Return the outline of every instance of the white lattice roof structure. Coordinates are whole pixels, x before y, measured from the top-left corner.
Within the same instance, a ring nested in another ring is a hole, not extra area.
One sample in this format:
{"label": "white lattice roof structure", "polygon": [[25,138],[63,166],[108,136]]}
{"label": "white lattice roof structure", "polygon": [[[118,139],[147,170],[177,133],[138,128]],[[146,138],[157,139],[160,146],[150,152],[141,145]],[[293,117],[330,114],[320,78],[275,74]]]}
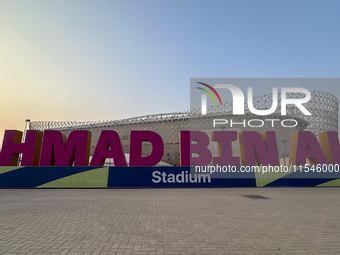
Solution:
{"label": "white lattice roof structure", "polygon": [[[179,112],[140,116],[132,118],[117,120],[93,121],[34,121],[30,122],[29,128],[36,130],[59,130],[67,134],[74,130],[88,130],[92,132],[91,151],[91,156],[97,143],[100,134],[102,130],[115,130],[120,136],[122,143],[124,152],[129,154],[130,134],[131,130],[148,130],[156,132],[163,138],[165,148],[162,161],[166,162],[172,165],[179,165],[179,132],[182,130],[202,130],[208,132],[215,130],[221,130],[221,127],[212,128],[210,119],[219,118],[240,120],[240,116],[236,117],[232,115],[232,103],[226,102],[221,106],[208,106],[206,115],[201,115],[201,109],[195,109]],[[328,131],[338,131],[338,99],[333,95],[327,92],[319,91],[311,91],[312,97],[310,101],[304,105],[312,115],[306,117],[298,108],[291,106],[287,108],[287,116],[281,116],[281,111],[280,106],[271,116],[256,116],[250,113],[246,100],[244,109],[248,111],[242,118],[247,119],[268,119],[272,118],[281,119],[297,119],[299,124],[294,128],[287,128],[279,127],[273,128],[267,125],[261,128],[253,129],[240,127],[238,131],[251,130],[255,130],[260,132],[273,130],[277,131],[277,137],[280,154],[284,152],[284,145],[281,140],[286,140],[287,152],[289,152],[290,136],[293,131],[302,130],[308,130],[313,132],[318,137],[319,132]],[[259,110],[270,109],[272,102],[272,94],[266,94],[254,97],[253,102],[254,107]],[[305,95],[298,93],[289,93],[286,98],[303,98]],[[152,146],[147,144],[143,146],[143,154],[148,155]],[[279,99],[278,106],[282,105]],[[200,123],[198,127],[196,123]]]}

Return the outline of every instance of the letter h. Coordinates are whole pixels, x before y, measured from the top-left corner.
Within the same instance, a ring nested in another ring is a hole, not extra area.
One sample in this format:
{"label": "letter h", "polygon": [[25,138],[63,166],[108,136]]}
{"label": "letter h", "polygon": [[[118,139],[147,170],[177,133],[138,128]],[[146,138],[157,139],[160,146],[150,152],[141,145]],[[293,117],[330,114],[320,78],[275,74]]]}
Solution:
{"label": "letter h", "polygon": [[43,132],[36,130],[28,130],[26,133],[25,142],[21,143],[22,139],[23,132],[16,130],[6,130],[4,136],[2,148],[0,155],[0,166],[18,166],[19,154],[22,153],[21,166],[37,166],[39,163],[41,147]]}

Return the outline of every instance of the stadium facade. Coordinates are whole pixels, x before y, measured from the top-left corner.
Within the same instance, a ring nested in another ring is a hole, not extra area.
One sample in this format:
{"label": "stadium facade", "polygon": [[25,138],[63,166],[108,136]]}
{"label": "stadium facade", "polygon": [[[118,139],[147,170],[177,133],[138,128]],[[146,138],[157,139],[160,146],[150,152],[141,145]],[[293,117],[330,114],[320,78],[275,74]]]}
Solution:
{"label": "stadium facade", "polygon": [[[179,132],[185,130],[200,130],[210,134],[211,131],[218,130],[229,131],[227,130],[248,131],[250,130],[259,132],[275,130],[277,135],[277,141],[280,157],[286,156],[289,152],[291,132],[304,130],[313,132],[318,139],[320,133],[326,131],[338,131],[338,100],[333,94],[322,91],[311,91],[312,96],[310,101],[304,105],[312,115],[305,116],[296,106],[287,106],[287,115],[281,116],[280,100],[278,103],[278,107],[274,113],[268,116],[259,116],[255,115],[250,112],[246,100],[245,104],[246,115],[236,116],[232,114],[232,103],[226,102],[221,106],[208,106],[206,115],[201,115],[201,109],[191,109],[186,111],[170,113],[149,115],[119,120],[97,121],[32,121],[29,125],[29,129],[34,130],[59,130],[67,135],[74,130],[88,130],[92,132],[91,149],[90,154],[92,156],[102,130],[114,130],[119,134],[125,154],[130,152],[130,134],[131,130],[149,130],[158,133],[162,138],[164,142],[164,153],[162,161],[174,166],[178,166],[180,161],[179,154]],[[240,124],[232,126],[228,125],[217,125],[213,127],[213,119],[224,119],[239,123],[253,119],[262,120],[265,124],[261,127],[256,128]],[[256,109],[261,110],[270,109],[272,102],[272,94],[265,94],[253,98],[253,104]],[[285,119],[292,119],[296,120],[298,124],[290,129],[279,124],[273,127],[272,122],[264,121],[267,119],[276,119],[278,123]],[[149,155],[152,149],[151,145],[145,143],[143,146],[143,155]],[[288,93],[287,98],[302,98],[305,96],[300,93]],[[233,144],[233,151],[235,156],[239,156],[239,146],[237,140]],[[217,156],[217,144],[213,142],[209,146],[214,156]]]}

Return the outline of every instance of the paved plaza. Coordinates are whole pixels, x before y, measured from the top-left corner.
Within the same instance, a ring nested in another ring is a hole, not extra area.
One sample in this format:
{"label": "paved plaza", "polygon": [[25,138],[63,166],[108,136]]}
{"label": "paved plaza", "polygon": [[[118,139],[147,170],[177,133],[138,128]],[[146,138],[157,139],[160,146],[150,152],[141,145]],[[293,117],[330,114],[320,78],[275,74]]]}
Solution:
{"label": "paved plaza", "polygon": [[230,188],[208,189],[25,189],[18,190],[6,189],[0,190],[0,254],[123,254],[250,254],[340,254],[340,188]]}

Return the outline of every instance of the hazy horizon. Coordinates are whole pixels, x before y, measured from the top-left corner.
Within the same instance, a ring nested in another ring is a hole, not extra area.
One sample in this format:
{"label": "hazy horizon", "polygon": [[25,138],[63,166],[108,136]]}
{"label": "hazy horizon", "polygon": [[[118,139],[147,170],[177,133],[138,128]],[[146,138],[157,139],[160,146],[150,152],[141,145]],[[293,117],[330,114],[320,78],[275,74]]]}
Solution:
{"label": "hazy horizon", "polygon": [[[190,108],[190,78],[255,78],[259,77],[280,78],[338,78],[340,36],[338,32],[340,1],[241,1],[94,1],[10,1],[4,0],[0,12],[0,83],[2,87],[0,141],[5,129],[24,129],[26,118],[32,121],[47,120],[111,120],[151,114],[182,111]],[[340,98],[338,87],[306,88],[326,90]],[[258,95],[272,92],[266,87],[253,88]]]}

